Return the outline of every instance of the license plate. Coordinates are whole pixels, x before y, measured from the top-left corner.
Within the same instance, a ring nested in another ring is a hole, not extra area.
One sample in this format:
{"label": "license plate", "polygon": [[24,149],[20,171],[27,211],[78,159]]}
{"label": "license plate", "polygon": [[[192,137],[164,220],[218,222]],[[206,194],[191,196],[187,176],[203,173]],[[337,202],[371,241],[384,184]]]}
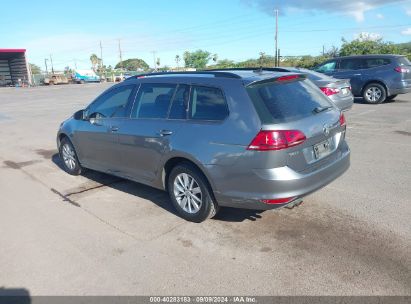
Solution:
{"label": "license plate", "polygon": [[313,146],[315,157],[317,159],[323,158],[331,153],[333,148],[332,145],[332,140],[331,138]]}
{"label": "license plate", "polygon": [[341,91],[343,95],[345,95],[349,93],[349,89],[347,88],[342,88]]}

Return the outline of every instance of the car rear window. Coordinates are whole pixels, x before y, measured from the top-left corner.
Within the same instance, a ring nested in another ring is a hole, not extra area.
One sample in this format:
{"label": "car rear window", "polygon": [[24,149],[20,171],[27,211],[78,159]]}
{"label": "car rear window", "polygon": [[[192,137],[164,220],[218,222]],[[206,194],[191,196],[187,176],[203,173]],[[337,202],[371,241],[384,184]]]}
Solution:
{"label": "car rear window", "polygon": [[314,115],[314,109],[319,108],[323,108],[333,106],[328,99],[314,84],[308,80],[299,80],[290,82],[272,82],[268,83],[251,85],[247,87],[248,93],[263,123],[279,123],[293,121]]}

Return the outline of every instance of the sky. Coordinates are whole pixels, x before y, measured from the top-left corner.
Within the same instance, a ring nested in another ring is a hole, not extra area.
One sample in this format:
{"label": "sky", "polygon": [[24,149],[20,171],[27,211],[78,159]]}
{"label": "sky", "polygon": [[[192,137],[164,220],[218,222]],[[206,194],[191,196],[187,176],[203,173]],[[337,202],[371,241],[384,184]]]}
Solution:
{"label": "sky", "polygon": [[141,58],[153,67],[153,50],[160,61],[161,65],[176,66],[175,57],[187,51],[202,49],[218,55],[218,59],[228,59],[239,61],[258,57],[261,51],[269,55],[274,55],[275,18],[274,9],[279,9],[279,47],[282,56],[319,55],[324,47],[340,46],[342,37],[351,40],[366,32],[372,37],[381,37],[386,40],[398,43],[411,41],[411,0],[228,0],[142,0],[88,1],[72,0],[68,1],[22,0],[18,1],[0,0],[0,48],[25,48],[30,62],[38,65],[44,69],[44,59],[52,56],[54,68],[62,70],[67,66],[73,68],[86,69],[90,68],[90,55],[95,52],[100,58],[100,41],[101,41],[104,64],[115,66],[119,61],[119,40],[121,46],[123,60],[130,58]]}

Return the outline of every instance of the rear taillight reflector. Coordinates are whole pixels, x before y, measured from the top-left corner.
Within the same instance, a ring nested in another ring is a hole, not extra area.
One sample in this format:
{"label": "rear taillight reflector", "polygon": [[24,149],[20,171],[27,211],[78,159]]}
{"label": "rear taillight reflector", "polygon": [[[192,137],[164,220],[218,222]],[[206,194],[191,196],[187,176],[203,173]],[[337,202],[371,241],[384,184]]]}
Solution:
{"label": "rear taillight reflector", "polygon": [[263,203],[268,204],[285,204],[290,202],[294,200],[297,197],[291,197],[293,198],[288,198],[272,199],[267,199],[261,200]]}
{"label": "rear taillight reflector", "polygon": [[281,130],[275,131],[271,130],[267,131],[265,130],[261,130],[252,141],[248,146],[247,150],[265,151],[275,150],[279,150],[284,149],[298,145],[304,142],[306,139],[305,135],[301,131],[295,130]]}
{"label": "rear taillight reflector", "polygon": [[325,95],[330,96],[336,94],[337,94],[341,91],[339,89],[333,88],[324,87],[320,88],[323,92]]}
{"label": "rear taillight reflector", "polygon": [[346,121],[345,117],[343,113],[341,113],[340,116],[339,120],[340,124],[341,127],[346,126]]}
{"label": "rear taillight reflector", "polygon": [[399,73],[409,73],[410,71],[410,69],[399,66],[393,69],[395,70],[395,71]]}

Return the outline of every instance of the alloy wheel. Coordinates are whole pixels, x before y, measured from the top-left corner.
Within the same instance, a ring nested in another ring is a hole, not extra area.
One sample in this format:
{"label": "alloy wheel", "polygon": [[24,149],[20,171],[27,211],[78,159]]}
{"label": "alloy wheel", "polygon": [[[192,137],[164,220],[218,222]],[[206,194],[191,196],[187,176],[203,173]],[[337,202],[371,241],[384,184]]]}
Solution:
{"label": "alloy wheel", "polygon": [[366,92],[367,99],[372,102],[376,102],[380,99],[382,95],[382,91],[377,87],[370,87]]}
{"label": "alloy wheel", "polygon": [[180,173],[175,177],[173,187],[173,191],[175,198],[181,209],[188,213],[192,214],[196,213],[200,210],[202,203],[202,192],[200,187],[197,181],[190,175],[186,173]]}
{"label": "alloy wheel", "polygon": [[63,160],[67,168],[71,170],[74,170],[76,166],[76,162],[75,153],[73,149],[70,144],[69,146],[67,143],[62,146],[62,152]]}

